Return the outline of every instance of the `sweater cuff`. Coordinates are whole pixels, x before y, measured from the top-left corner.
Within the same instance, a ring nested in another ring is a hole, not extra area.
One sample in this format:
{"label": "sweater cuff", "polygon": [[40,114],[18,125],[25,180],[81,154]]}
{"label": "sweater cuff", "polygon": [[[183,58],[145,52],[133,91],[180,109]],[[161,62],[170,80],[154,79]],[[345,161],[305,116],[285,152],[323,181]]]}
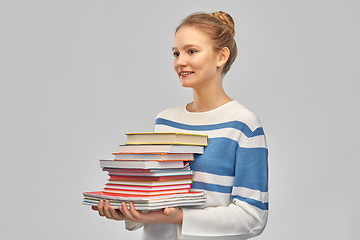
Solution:
{"label": "sweater cuff", "polygon": [[177,237],[179,240],[182,232],[182,225],[180,224],[176,224],[177,236]]}
{"label": "sweater cuff", "polygon": [[130,231],[136,230],[142,227],[143,227],[143,225],[145,224],[141,223],[134,222],[130,220],[125,220],[125,228]]}

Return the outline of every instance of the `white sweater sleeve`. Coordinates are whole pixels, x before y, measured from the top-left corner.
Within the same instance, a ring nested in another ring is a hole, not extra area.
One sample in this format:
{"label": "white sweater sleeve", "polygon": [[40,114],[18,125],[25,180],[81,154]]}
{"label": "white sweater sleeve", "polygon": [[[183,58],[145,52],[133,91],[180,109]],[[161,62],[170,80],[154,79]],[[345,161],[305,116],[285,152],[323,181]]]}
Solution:
{"label": "white sweater sleeve", "polygon": [[234,202],[227,207],[209,207],[202,209],[183,209],[183,221],[180,239],[209,239],[210,236],[213,239],[247,239],[259,235],[263,230],[266,224],[267,215],[257,216],[260,219],[256,219],[251,213],[247,212],[247,209],[252,209],[247,204],[235,199]]}
{"label": "white sweater sleeve", "polygon": [[125,220],[125,228],[130,231],[136,230],[141,228],[145,225],[143,223],[139,223],[133,222],[130,220]]}

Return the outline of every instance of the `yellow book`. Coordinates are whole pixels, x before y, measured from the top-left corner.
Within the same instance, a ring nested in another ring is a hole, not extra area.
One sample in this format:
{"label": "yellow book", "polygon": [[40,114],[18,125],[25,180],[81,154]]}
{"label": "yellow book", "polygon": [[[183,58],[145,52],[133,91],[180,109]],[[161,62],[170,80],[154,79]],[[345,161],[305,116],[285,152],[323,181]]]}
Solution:
{"label": "yellow book", "polygon": [[165,132],[149,132],[147,133],[126,133],[127,137],[127,145],[133,144],[134,145],[144,145],[148,144],[157,145],[165,144],[176,145],[187,145],[208,146],[208,136],[206,135],[195,134],[187,133]]}

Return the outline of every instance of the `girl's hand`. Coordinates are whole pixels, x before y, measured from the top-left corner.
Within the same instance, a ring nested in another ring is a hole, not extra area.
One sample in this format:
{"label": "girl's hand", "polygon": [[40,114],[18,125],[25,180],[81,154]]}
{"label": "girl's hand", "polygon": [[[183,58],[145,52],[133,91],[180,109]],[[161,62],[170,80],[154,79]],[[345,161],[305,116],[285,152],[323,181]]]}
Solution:
{"label": "girl's hand", "polygon": [[134,222],[143,223],[165,223],[182,224],[183,214],[182,209],[181,209],[177,207],[171,207],[167,208],[157,211],[152,211],[144,213],[136,210],[133,203],[129,203],[129,209],[128,209],[126,204],[123,202],[119,209],[125,218]]}
{"label": "girl's hand", "polygon": [[93,210],[98,211],[99,215],[103,217],[105,216],[106,218],[116,220],[123,220],[127,219],[125,217],[120,210],[116,209],[112,206],[110,204],[108,200],[105,201],[105,204],[103,200],[100,200],[98,205],[97,207],[93,206],[92,207]]}
{"label": "girl's hand", "polygon": [[100,216],[119,221],[124,220],[130,220],[134,222],[141,223],[165,223],[182,224],[183,213],[181,209],[177,207],[171,207],[167,208],[157,211],[152,211],[144,213],[136,210],[133,203],[129,203],[129,210],[126,205],[123,201],[122,205],[117,209],[110,205],[109,201],[107,199],[106,201],[100,200],[97,207],[92,207],[93,210],[98,211]]}

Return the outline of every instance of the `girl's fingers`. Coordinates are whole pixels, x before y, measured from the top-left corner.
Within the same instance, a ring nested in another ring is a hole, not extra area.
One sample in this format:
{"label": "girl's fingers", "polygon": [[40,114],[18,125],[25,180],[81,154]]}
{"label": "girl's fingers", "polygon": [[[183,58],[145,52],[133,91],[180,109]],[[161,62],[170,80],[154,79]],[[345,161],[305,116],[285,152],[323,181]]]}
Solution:
{"label": "girl's fingers", "polygon": [[129,204],[130,212],[135,219],[141,219],[141,213],[138,212],[135,208],[134,204],[130,202]]}
{"label": "girl's fingers", "polygon": [[122,202],[122,206],[121,210],[126,219],[130,220],[134,222],[136,222],[135,218],[134,217],[127,207],[126,203]]}
{"label": "girl's fingers", "polygon": [[[120,205],[119,209],[116,209],[112,206],[111,206],[109,201],[108,200],[104,201],[105,200],[100,200],[98,204],[98,206],[93,206],[92,208],[93,210],[97,210],[100,216],[105,217],[109,219],[120,220],[130,219],[130,217],[128,217],[122,212],[122,208]],[[125,203],[125,208],[127,209],[126,205]],[[129,210],[128,213],[130,213]]]}
{"label": "girl's fingers", "polygon": [[125,219],[123,215],[120,210],[116,210],[114,207],[110,207],[109,210],[110,213],[112,217],[112,219],[119,220],[123,220]]}
{"label": "girl's fingers", "polygon": [[104,215],[105,217],[104,208],[104,201],[102,200],[100,200],[98,206],[98,211],[99,215],[103,217]]}
{"label": "girl's fingers", "polygon": [[106,200],[104,206],[104,216],[105,214],[106,218],[111,219],[113,219],[111,212],[110,214],[110,209],[114,207],[110,206],[110,204],[108,200]]}
{"label": "girl's fingers", "polygon": [[125,220],[130,220],[127,216],[127,214],[126,216],[124,212],[123,211],[123,207],[121,206],[119,206],[117,210],[119,213],[120,214],[122,215],[124,221]]}
{"label": "girl's fingers", "polygon": [[171,212],[171,209],[169,208],[165,208],[164,211],[163,211],[166,216],[169,216]]}

